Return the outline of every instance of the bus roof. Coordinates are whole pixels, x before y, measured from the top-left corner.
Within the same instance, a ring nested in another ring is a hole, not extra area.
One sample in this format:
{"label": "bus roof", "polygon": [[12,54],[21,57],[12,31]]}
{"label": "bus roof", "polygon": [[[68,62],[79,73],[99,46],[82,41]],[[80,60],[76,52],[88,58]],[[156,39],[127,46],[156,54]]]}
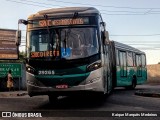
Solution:
{"label": "bus roof", "polygon": [[36,13],[29,16],[28,19],[37,18],[37,17],[41,17],[46,14],[46,15],[51,16],[55,16],[68,15],[72,15],[76,12],[78,12],[78,14],[99,14],[99,12],[96,8],[92,7],[67,7],[63,8],[57,8],[42,10]]}
{"label": "bus roof", "polygon": [[113,44],[114,42],[115,48],[117,48],[122,50],[126,50],[130,51],[141,54],[145,54],[145,52],[141,51],[138,49],[128,45],[115,41],[111,41]]}

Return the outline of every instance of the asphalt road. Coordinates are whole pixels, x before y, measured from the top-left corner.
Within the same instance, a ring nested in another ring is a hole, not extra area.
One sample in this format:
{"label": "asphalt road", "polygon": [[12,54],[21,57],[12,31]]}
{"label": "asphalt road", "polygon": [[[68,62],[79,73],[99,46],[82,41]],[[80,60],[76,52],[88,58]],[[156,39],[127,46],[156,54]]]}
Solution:
{"label": "asphalt road", "polygon": [[[30,97],[26,95],[27,96],[21,97],[11,97],[9,98],[5,97],[1,97],[0,100],[0,111],[4,111],[21,112],[19,113],[26,112],[38,112],[42,113],[42,118],[35,118],[33,119],[36,120],[42,119],[46,120],[50,119],[61,120],[65,119],[66,120],[92,120],[90,119],[99,120],[99,119],[106,120],[111,120],[116,118],[118,120],[128,120],[132,119],[136,120],[159,120],[160,118],[154,116],[157,112],[159,116],[160,114],[160,98],[149,97],[137,96],[133,93],[138,90],[145,89],[154,88],[154,86],[141,85],[136,88],[136,90],[127,90],[123,88],[116,88],[111,95],[110,95],[105,99],[101,99],[97,97],[86,96],[68,97],[62,97],[57,101],[54,104],[50,104],[48,100],[48,96],[44,96]],[[154,113],[149,117],[142,117],[141,114],[143,114],[144,113]],[[141,115],[139,117],[135,116],[136,117],[132,117],[132,113],[134,115]],[[130,117],[126,117],[125,113],[131,115]],[[34,118],[26,118],[28,119],[32,119]],[[21,119],[19,118],[13,118],[16,119]],[[121,116],[123,117],[118,117]]]}

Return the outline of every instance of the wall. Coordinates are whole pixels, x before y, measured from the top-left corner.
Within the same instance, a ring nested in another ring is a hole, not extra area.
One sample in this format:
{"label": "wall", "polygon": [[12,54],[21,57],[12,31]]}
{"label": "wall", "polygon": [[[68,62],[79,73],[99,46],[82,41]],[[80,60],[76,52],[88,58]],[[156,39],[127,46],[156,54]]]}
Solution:
{"label": "wall", "polygon": [[160,83],[160,64],[156,64],[152,65],[147,65],[148,76],[148,80],[146,80],[150,83]]}

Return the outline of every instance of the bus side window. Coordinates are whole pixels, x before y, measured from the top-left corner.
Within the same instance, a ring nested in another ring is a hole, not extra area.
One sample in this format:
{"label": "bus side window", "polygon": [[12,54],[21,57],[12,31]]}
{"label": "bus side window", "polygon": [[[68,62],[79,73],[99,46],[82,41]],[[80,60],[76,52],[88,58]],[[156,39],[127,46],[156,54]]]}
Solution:
{"label": "bus side window", "polygon": [[141,67],[142,66],[142,62],[141,55],[136,55],[136,66]]}
{"label": "bus side window", "polygon": [[120,73],[121,77],[126,77],[127,75],[127,59],[126,52],[125,51],[121,51],[119,52],[120,62]]}
{"label": "bus side window", "polygon": [[118,67],[119,65],[119,52],[120,51],[116,50],[116,63]]}
{"label": "bus side window", "polygon": [[146,59],[145,55],[142,55],[142,67],[145,67],[146,65]]}
{"label": "bus side window", "polygon": [[127,65],[126,54],[126,52],[120,51],[120,66],[124,66],[123,67]]}
{"label": "bus side window", "polygon": [[133,66],[136,66],[136,60],[135,53],[133,53]]}
{"label": "bus side window", "polygon": [[128,52],[127,55],[127,62],[128,66],[131,66],[129,67],[133,66],[133,57],[132,52]]}

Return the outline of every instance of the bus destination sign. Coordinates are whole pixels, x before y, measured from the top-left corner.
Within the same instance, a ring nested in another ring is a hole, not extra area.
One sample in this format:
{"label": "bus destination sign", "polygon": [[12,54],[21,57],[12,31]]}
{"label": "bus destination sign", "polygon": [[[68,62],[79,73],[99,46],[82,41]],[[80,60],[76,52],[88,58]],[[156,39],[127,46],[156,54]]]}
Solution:
{"label": "bus destination sign", "polygon": [[48,26],[52,26],[65,25],[71,25],[69,24],[73,25],[80,24],[84,24],[84,20],[82,18],[79,18],[75,19],[66,19],[52,20],[54,21],[50,20],[45,21],[47,20],[43,20],[39,21],[39,25],[43,27],[43,26],[47,26],[48,23]]}
{"label": "bus destination sign", "polygon": [[15,43],[16,35],[16,30],[4,29],[0,29],[0,59],[18,59],[18,54],[17,47]]}
{"label": "bus destination sign", "polygon": [[33,25],[33,27],[40,27],[55,26],[60,26],[75,25],[85,25],[89,24],[89,18],[87,17],[83,18],[76,18],[74,19],[70,18],[56,19],[50,19],[46,20],[42,19],[44,20],[33,21],[33,24],[30,24],[29,23],[29,28],[32,28],[32,26]]}

